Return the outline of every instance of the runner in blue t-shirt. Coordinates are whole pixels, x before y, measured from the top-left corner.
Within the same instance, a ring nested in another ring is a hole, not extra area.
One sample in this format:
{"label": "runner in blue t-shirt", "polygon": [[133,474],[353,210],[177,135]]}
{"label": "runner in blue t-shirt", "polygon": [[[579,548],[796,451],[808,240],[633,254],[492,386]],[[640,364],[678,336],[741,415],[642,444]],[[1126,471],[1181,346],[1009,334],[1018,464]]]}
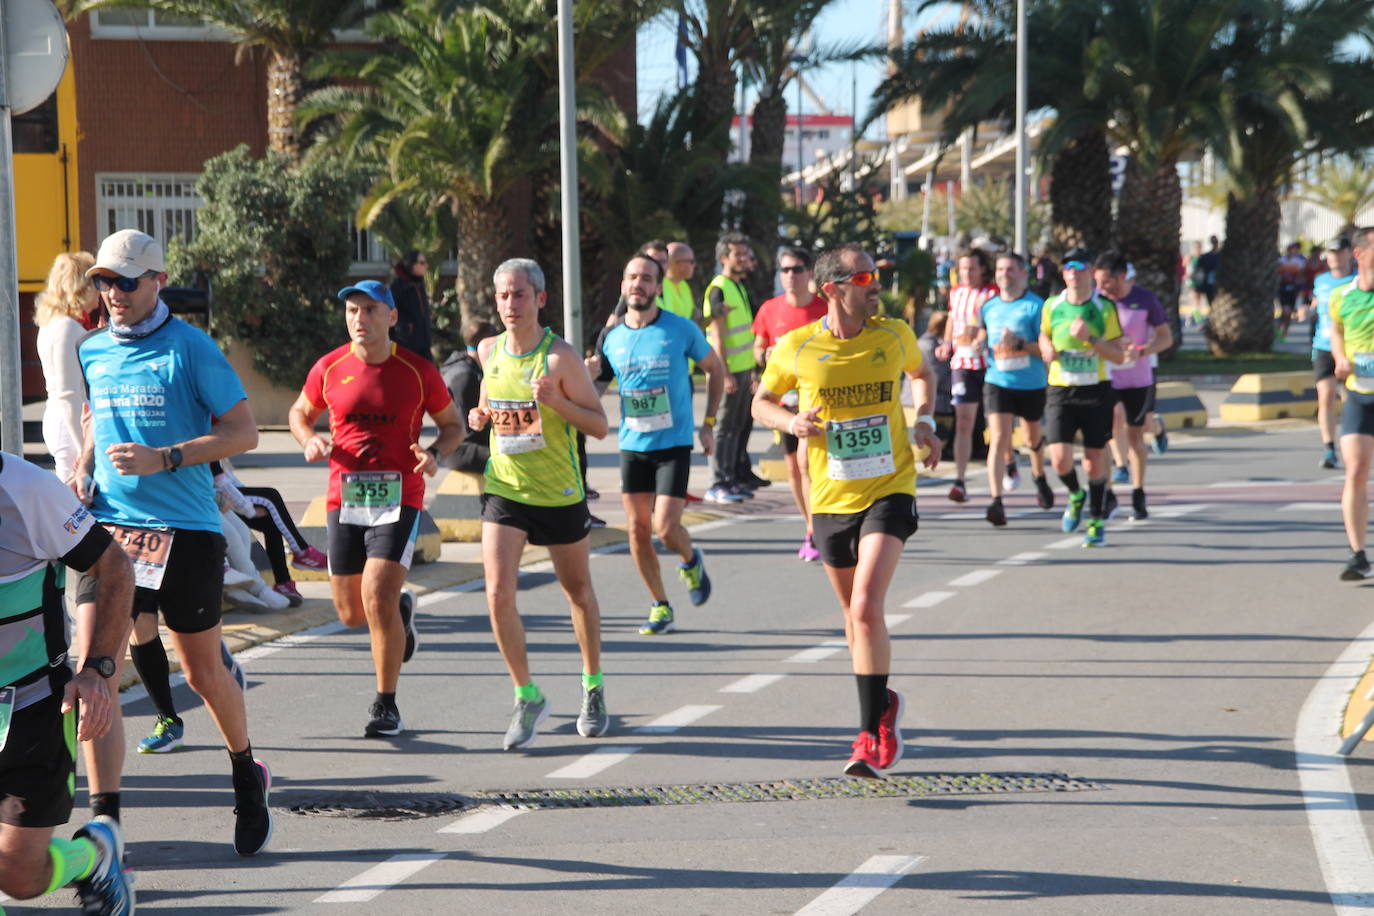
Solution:
{"label": "runner in blue t-shirt", "polygon": [[652,258],[636,255],[625,265],[621,290],[628,307],[624,322],[606,335],[600,356],[601,370],[597,380],[602,390],[613,377],[618,377],[621,412],[619,435],[622,487],[632,557],[654,601],[641,635],[665,634],[674,628],[674,614],[667,598],[651,533],[683,559],[678,569],[694,605],[705,603],[711,590],[701,551],[695,547],[681,520],[687,489],[694,428],[690,375],[692,359],[705,371],[707,379],[706,410],[698,433],[704,454],[710,455],[715,447],[713,427],[726,376],[724,366],[695,323],[663,310],[657,305],[663,270]]}
{"label": "runner in blue t-shirt", "polygon": [[984,382],[984,406],[990,438],[987,465],[991,501],[985,518],[996,527],[1006,526],[1006,516],[1002,501],[1005,468],[1015,416],[1021,417],[1031,457],[1032,475],[1041,509],[1052,509],[1055,497],[1045,477],[1043,447],[1040,424],[1044,411],[1048,373],[1038,346],[1044,299],[1027,289],[1028,269],[1023,257],[1014,253],[999,254],[994,270],[999,293],[982,305],[982,323],[991,354]]}
{"label": "runner in blue t-shirt", "polygon": [[[188,681],[209,707],[230,754],[237,819],[233,846],[240,855],[254,855],[267,845],[273,828],[268,802],[269,770],[252,756],[242,689],[221,661],[221,604],[225,549],[208,463],[254,449],[259,435],[244,391],[229,363],[207,335],[172,316],[159,294],[167,277],[160,243],[140,231],[123,229],[106,238],[88,275],[109,309],[111,324],[81,341],[77,352],[88,389],[92,427],[72,485],[129,554],[135,569],[134,614],[153,617],[160,609]],[[92,773],[92,795],[101,794],[118,811],[118,773]],[[78,582],[78,596],[90,587]],[[137,662],[140,645],[131,647]]]}
{"label": "runner in blue t-shirt", "polygon": [[1329,271],[1317,275],[1313,281],[1313,299],[1316,318],[1312,338],[1312,357],[1318,400],[1318,424],[1325,449],[1319,467],[1332,470],[1339,466],[1335,444],[1338,420],[1338,401],[1344,398],[1344,387],[1335,374],[1335,363],[1331,351],[1329,304],[1332,292],[1354,280],[1355,270],[1350,239],[1341,234],[1328,242],[1324,254]]}

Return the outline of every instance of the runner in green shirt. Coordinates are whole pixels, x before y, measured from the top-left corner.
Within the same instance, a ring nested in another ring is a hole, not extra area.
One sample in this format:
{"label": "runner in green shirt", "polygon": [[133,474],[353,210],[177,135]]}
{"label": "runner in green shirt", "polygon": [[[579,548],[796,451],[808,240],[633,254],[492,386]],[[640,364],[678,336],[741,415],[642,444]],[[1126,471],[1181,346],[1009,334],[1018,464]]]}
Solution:
{"label": "runner in green shirt", "polygon": [[1332,292],[1329,305],[1331,353],[1335,362],[1335,377],[1344,381],[1347,392],[1341,416],[1340,449],[1345,472],[1342,506],[1345,527],[1352,554],[1341,575],[1342,580],[1355,581],[1374,576],[1374,572],[1364,553],[1369,512],[1366,490],[1374,448],[1374,227],[1357,230],[1350,239],[1357,270],[1355,281]]}

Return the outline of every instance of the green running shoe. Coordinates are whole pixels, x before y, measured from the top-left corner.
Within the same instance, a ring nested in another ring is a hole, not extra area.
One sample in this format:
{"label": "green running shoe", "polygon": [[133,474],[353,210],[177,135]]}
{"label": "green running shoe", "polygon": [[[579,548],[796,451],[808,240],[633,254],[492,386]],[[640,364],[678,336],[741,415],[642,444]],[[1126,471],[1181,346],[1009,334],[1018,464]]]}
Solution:
{"label": "green running shoe", "polygon": [[1081,521],[1083,508],[1087,494],[1083,489],[1078,492],[1070,495],[1068,504],[1063,513],[1061,521],[1062,529],[1065,533],[1073,533],[1079,526]]}
{"label": "green running shoe", "polygon": [[687,586],[689,590],[689,598],[694,606],[702,605],[709,599],[711,592],[711,581],[704,567],[704,557],[702,551],[698,548],[693,548],[693,561],[689,564],[679,564],[679,576]]}
{"label": "green running shoe", "polygon": [[139,743],[138,752],[142,754],[154,754],[171,752],[183,746],[184,730],[184,723],[174,718],[159,716],[151,734]]}
{"label": "green running shoe", "polygon": [[1084,548],[1105,546],[1104,522],[1099,519],[1092,519],[1088,523],[1083,544]]}
{"label": "green running shoe", "polygon": [[659,603],[652,606],[648,620],[639,628],[640,635],[660,635],[670,632],[674,629],[674,614],[670,605],[666,603]]}

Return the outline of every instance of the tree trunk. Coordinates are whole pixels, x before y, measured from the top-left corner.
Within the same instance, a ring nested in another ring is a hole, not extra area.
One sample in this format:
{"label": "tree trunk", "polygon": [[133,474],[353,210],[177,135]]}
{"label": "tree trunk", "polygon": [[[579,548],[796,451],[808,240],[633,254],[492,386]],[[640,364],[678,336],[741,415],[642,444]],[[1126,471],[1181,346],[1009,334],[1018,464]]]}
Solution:
{"label": "tree trunk", "polygon": [[[725,170],[730,150],[730,125],[734,110],[737,78],[728,60],[715,61],[699,56],[699,72],[695,87],[692,126],[693,142],[708,150],[718,170]],[[691,246],[698,252],[712,252],[722,228],[724,194],[718,175],[706,171],[694,182],[689,197],[700,200],[698,225],[686,226]]]}
{"label": "tree trunk", "polygon": [[1057,259],[1071,247],[1081,246],[1099,253],[1110,244],[1112,224],[1112,196],[1109,151],[1103,130],[1090,130],[1071,140],[1057,155],[1052,166],[1050,194],[1051,206],[1051,255]]}
{"label": "tree trunk", "polygon": [[300,157],[300,146],[295,119],[298,104],[303,95],[302,56],[297,52],[273,50],[270,54],[267,71],[267,104],[268,150],[288,155],[294,162]]}
{"label": "tree trunk", "polygon": [[1119,251],[1136,267],[1136,283],[1155,293],[1167,313],[1174,336],[1174,347],[1164,353],[1165,358],[1172,356],[1182,342],[1178,311],[1181,215],[1181,188],[1174,159],[1165,160],[1152,170],[1142,170],[1134,156],[1128,165],[1118,207],[1117,234]]}
{"label": "tree trunk", "polygon": [[782,174],[782,158],[785,141],[787,105],[781,88],[776,86],[767,94],[761,93],[753,111],[750,135],[750,179],[746,188],[742,229],[753,240],[759,266],[748,279],[750,297],[755,306],[771,296],[776,265],[776,252],[779,244],[780,194],[779,186]]}
{"label": "tree trunk", "polygon": [[456,291],[462,328],[475,318],[499,324],[491,292],[494,269],[504,259],[503,253],[509,250],[507,225],[499,201],[482,198],[469,198],[460,202],[456,209],[458,233]]}
{"label": "tree trunk", "polygon": [[1213,353],[1223,355],[1246,352],[1268,352],[1274,341],[1273,305],[1278,282],[1278,249],[1281,214],[1277,191],[1267,187],[1250,199],[1240,200],[1234,194],[1228,195],[1225,238],[1218,267],[1217,294],[1212,304],[1207,333],[1209,346]]}

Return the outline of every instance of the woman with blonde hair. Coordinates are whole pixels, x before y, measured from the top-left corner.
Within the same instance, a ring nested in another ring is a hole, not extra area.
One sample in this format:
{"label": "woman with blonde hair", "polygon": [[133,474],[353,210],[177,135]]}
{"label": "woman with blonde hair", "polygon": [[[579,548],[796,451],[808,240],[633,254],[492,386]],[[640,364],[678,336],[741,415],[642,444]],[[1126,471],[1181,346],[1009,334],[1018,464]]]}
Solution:
{"label": "woman with blonde hair", "polygon": [[55,462],[55,472],[64,482],[71,477],[82,446],[82,409],[85,402],[85,388],[76,346],[86,332],[83,320],[99,303],[99,296],[86,277],[86,271],[94,265],[94,257],[87,252],[59,253],[49,271],[46,286],[35,299],[35,319],[40,329],[36,340],[47,392],[47,404],[43,415],[42,430],[44,441]]}

